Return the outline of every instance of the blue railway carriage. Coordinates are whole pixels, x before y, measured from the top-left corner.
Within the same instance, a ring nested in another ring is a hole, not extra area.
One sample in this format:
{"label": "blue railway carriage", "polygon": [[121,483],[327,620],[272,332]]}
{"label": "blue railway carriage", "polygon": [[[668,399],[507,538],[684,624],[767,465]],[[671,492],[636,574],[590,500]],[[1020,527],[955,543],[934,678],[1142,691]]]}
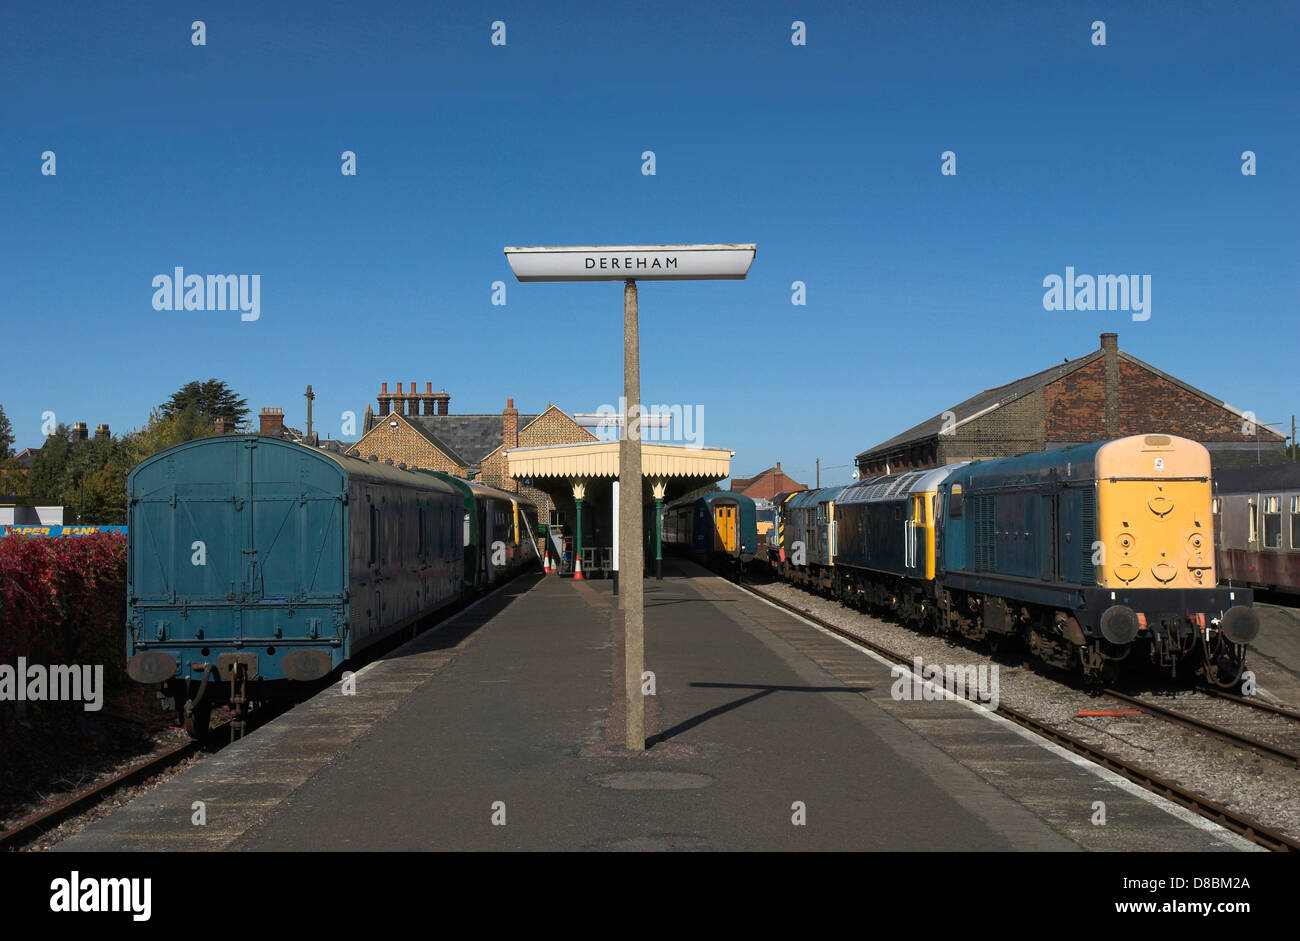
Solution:
{"label": "blue railway carriage", "polygon": [[751,563],[757,550],[757,520],[755,503],[751,498],[734,492],[720,491],[699,497],[680,500],[665,508],[661,536],[663,543],[670,551],[689,556],[704,564],[724,564],[742,569]]}
{"label": "blue railway carriage", "polygon": [[782,510],[784,525],[783,541],[784,557],[781,574],[798,585],[828,590],[833,586],[833,569],[836,553],[836,531],[835,502],[846,487],[838,486],[798,492],[785,503]]}
{"label": "blue railway carriage", "polygon": [[940,615],[946,629],[996,644],[1002,638],[1019,637],[1044,661],[1067,669],[1079,664],[1090,679],[1110,679],[1122,661],[1136,666],[1146,661],[1174,675],[1201,672],[1208,681],[1227,687],[1240,680],[1247,644],[1257,635],[1259,622],[1249,590],[1218,587],[1215,571],[1209,454],[1202,445],[1175,436],[1152,434],[970,464],[955,471],[939,487],[938,575]]}
{"label": "blue railway carriage", "polygon": [[325,678],[351,657],[456,600],[462,589],[464,561],[461,533],[463,502],[457,488],[437,478],[266,437],[230,434],[184,443],[144,460],[128,476],[127,670],[134,681],[163,685],[192,735],[205,731],[212,707],[229,703],[238,723],[244,703],[296,694],[294,684]]}

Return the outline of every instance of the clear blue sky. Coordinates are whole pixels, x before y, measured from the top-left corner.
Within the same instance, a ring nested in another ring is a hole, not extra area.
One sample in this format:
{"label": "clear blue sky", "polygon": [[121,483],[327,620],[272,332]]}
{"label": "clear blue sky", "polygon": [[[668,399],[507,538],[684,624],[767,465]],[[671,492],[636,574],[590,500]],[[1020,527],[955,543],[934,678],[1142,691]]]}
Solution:
{"label": "clear blue sky", "polygon": [[[616,402],[621,388],[621,284],[517,284],[500,252],[504,245],[756,241],[758,254],[747,281],[641,286],[643,399],[704,408],[704,443],[734,448],[737,475],[775,463],[809,481],[820,456],[824,483],[847,479],[852,455],[976,392],[1095,349],[1101,331],[1117,331],[1122,348],[1270,422],[1300,411],[1296,361],[1300,196],[1300,3],[1021,3],[428,4],[265,3],[6,4],[0,16],[0,289],[5,357],[0,396],[22,447],[41,443],[41,412],[127,431],[187,380],[221,377],[257,408],[282,405],[289,423],[302,427],[305,385],[315,386],[317,428],[337,438],[342,411],[361,413],[385,379],[446,387],[453,412],[499,412],[509,395],[525,413],[555,402],[572,413]],[[261,275],[261,319],[247,324],[232,312],[154,311],[152,278],[179,265],[189,273]],[[1069,266],[1081,273],[1151,275],[1152,318],[1139,324],[1126,312],[1044,311],[1042,279]],[[507,281],[507,307],[491,306],[492,281]],[[792,20],[807,22],[807,46],[790,44]],[[942,151],[957,153],[957,176],[940,175]],[[1241,175],[1241,151],[1256,152],[1258,175]],[[340,174],[342,151],[357,153],[357,176]],[[507,46],[490,44],[490,23],[505,21]],[[790,304],[794,280],[807,283],[807,307]],[[191,45],[193,19],[205,20],[207,46]],[[57,176],[40,175],[43,151],[56,152]],[[657,176],[642,175],[642,151],[656,152]],[[1093,20],[1105,20],[1107,45],[1091,44]]]}

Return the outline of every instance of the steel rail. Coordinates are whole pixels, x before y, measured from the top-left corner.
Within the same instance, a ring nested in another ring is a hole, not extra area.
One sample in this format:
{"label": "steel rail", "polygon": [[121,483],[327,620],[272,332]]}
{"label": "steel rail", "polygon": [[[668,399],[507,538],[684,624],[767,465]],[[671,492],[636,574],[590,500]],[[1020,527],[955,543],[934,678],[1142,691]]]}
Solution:
{"label": "steel rail", "polygon": [[[1000,703],[996,713],[1063,747],[1068,749],[1168,800],[1214,822],[1256,844],[1274,852],[1300,852],[1300,842],[1253,819],[1236,812],[1044,722]],[[749,585],[738,585],[741,589],[802,617],[835,634],[867,648],[896,663],[911,668],[914,660],[870,640],[861,637],[785,600],[772,596]]]}

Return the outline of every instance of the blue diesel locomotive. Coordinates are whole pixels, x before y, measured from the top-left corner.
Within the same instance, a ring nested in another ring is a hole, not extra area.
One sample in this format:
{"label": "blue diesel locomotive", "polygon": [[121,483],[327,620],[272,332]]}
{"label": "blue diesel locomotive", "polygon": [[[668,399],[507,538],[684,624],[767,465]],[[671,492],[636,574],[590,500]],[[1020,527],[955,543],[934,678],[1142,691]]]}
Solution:
{"label": "blue diesel locomotive", "polygon": [[[1169,435],[1152,434],[998,459],[887,475],[858,482],[830,500],[828,491],[812,491],[782,505],[777,525],[785,529],[778,572],[796,583],[824,590],[850,604],[888,612],[916,625],[997,645],[1006,640],[1020,641],[1040,660],[1099,681],[1113,677],[1120,667],[1145,662],[1172,675],[1199,673],[1210,683],[1227,688],[1241,681],[1248,644],[1256,637],[1260,624],[1249,589],[1219,586],[1215,567],[1209,454],[1202,445]],[[819,506],[814,521],[825,520],[827,535],[805,519],[812,506]]]}

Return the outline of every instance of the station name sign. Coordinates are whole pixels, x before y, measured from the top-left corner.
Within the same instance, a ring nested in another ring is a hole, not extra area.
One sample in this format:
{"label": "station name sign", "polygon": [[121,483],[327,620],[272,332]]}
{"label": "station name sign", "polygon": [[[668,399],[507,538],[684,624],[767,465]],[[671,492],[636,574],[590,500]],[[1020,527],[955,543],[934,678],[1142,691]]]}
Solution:
{"label": "station name sign", "polygon": [[563,247],[508,247],[504,250],[512,270],[519,281],[734,280],[745,279],[754,257],[756,246],[752,243],[699,245],[567,246]]}

